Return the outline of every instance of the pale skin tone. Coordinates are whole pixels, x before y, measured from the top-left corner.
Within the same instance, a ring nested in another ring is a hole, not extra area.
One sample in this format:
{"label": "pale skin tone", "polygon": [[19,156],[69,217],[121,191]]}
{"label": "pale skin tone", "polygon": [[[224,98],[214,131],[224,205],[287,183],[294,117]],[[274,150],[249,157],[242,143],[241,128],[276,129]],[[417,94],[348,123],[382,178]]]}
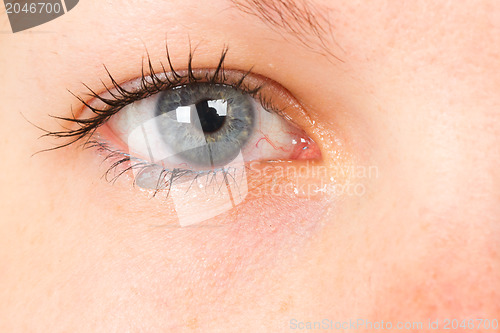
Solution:
{"label": "pale skin tone", "polygon": [[[187,0],[158,2],[82,1],[69,14],[26,32],[0,34],[0,124],[2,160],[0,164],[0,332],[157,332],[164,331],[237,332],[289,331],[291,318],[299,322],[327,320],[340,321],[361,318],[373,321],[423,321],[439,319],[500,318],[500,86],[500,5],[495,1],[397,3],[393,2],[309,1],[329,19],[317,23],[332,25],[319,32],[323,43],[311,34],[300,42],[294,32],[281,30],[223,0],[204,2]],[[165,58],[166,39],[175,65],[181,70],[186,65],[190,39],[197,47],[195,63],[198,68],[214,68],[224,45],[230,48],[226,67],[244,71],[254,66],[254,73],[270,78],[288,90],[315,124],[302,128],[317,142],[327,169],[374,166],[378,172],[373,176],[337,175],[336,183],[356,182],[366,190],[360,195],[330,193],[319,199],[261,197],[213,220],[222,228],[156,228],[151,226],[173,223],[175,218],[159,199],[150,199],[124,178],[113,185],[100,178],[106,169],[97,153],[74,146],[30,157],[37,151],[53,146],[53,140],[36,139],[43,133],[27,121],[49,130],[60,130],[58,123],[47,115],[68,116],[82,107],[67,89],[80,96],[86,92],[82,82],[102,93],[101,79],[110,84],[102,64],[106,65],[119,83],[138,78],[146,48],[156,70]],[[0,18],[1,31],[10,31],[5,13]]]}

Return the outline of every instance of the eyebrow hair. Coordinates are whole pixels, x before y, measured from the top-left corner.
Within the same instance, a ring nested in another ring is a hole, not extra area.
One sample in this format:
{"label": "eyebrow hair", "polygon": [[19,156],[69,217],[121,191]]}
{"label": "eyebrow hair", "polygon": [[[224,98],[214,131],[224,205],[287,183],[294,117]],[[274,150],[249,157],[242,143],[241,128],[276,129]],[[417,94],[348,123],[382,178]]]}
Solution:
{"label": "eyebrow hair", "polygon": [[315,4],[311,1],[303,0],[231,0],[237,9],[247,14],[257,17],[268,26],[275,31],[279,33],[287,40],[287,35],[292,36],[301,44],[314,52],[327,56],[330,56],[342,62],[344,61],[334,54],[332,50],[332,43],[342,50],[333,37],[333,27],[329,15],[331,11],[329,8]]}

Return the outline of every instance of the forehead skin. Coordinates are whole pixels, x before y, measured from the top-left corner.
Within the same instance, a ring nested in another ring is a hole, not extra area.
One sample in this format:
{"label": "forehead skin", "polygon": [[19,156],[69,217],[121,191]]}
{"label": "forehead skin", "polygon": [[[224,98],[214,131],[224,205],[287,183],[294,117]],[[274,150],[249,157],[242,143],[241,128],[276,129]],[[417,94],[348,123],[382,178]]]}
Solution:
{"label": "forehead skin", "polygon": [[[500,4],[495,1],[429,1],[407,2],[383,1],[308,1],[311,11],[324,13],[319,36],[302,26],[279,27],[280,12],[263,13],[238,7],[243,1],[81,1],[72,11],[53,21],[23,33],[11,34],[5,14],[0,14],[0,134],[0,147],[5,159],[0,165],[0,297],[0,331],[240,331],[289,331],[291,318],[301,322],[322,320],[421,321],[440,319],[498,318],[500,310],[500,148]],[[274,221],[279,227],[289,217],[281,210],[292,209],[300,221],[315,221],[320,227],[302,237],[284,228],[225,233],[182,231],[174,233],[147,227],[150,222],[168,218],[159,203],[145,200],[122,183],[114,187],[100,179],[103,170],[90,152],[82,153],[75,148],[29,157],[47,144],[36,139],[41,133],[24,119],[48,129],[60,129],[47,114],[66,116],[79,107],[67,89],[79,95],[85,92],[80,82],[99,89],[101,79],[108,83],[103,63],[120,83],[140,76],[141,61],[146,49],[157,68],[164,57],[166,39],[177,67],[185,65],[189,42],[197,46],[197,66],[213,68],[224,45],[231,47],[226,66],[244,71],[254,65],[254,71],[284,85],[305,108],[318,127],[314,130],[328,163],[334,164],[335,148],[351,157],[350,164],[376,166],[378,176],[359,180],[366,190],[365,195],[333,200],[320,208],[327,214],[313,214],[319,207],[305,203],[260,202],[249,206],[233,222]],[[338,139],[343,143],[340,148],[330,144]]]}

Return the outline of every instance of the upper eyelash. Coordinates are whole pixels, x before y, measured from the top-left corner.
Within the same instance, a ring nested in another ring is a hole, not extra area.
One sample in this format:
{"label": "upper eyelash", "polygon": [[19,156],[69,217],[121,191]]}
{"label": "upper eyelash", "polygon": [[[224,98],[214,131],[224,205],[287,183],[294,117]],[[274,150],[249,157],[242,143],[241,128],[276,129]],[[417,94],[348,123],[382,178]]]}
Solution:
{"label": "upper eyelash", "polygon": [[[212,74],[206,73],[204,77],[197,76],[193,67],[194,50],[190,49],[186,74],[181,74],[173,66],[168,46],[166,46],[166,56],[169,72],[161,61],[162,72],[155,73],[148,51],[147,55],[147,68],[149,73],[145,72],[144,61],[141,70],[139,89],[133,90],[128,90],[122,87],[113,77],[105,65],[103,65],[111,82],[111,87],[108,87],[101,79],[104,89],[112,98],[104,98],[87,85],[83,84],[89,92],[88,97],[92,100],[97,100],[106,106],[102,108],[93,106],[83,98],[69,91],[76,98],[96,116],[88,118],[77,118],[72,111],[72,117],[50,116],[56,119],[79,125],[77,129],[67,129],[59,131],[50,131],[37,127],[46,133],[41,137],[71,138],[69,141],[58,146],[42,150],[41,152],[59,149],[73,144],[85,138],[88,138],[83,145],[85,147],[98,128],[114,115],[127,105],[154,95],[160,92],[180,86],[200,82],[205,82],[215,84],[224,84],[227,80],[224,64],[229,48],[224,46],[217,66]],[[260,103],[268,110],[272,110],[281,115],[282,110],[276,110],[272,107],[272,103],[259,93],[263,85],[251,88],[245,84],[246,77],[252,73],[252,68],[241,75],[240,80],[230,86],[259,99]]]}

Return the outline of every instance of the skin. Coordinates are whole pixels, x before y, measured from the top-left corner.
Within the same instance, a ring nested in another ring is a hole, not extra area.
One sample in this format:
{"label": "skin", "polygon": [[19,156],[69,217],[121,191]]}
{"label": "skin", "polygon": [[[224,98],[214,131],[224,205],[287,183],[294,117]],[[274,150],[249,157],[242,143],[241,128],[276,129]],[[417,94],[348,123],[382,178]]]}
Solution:
{"label": "skin", "polygon": [[[2,86],[0,90],[0,149],[4,157],[0,167],[0,332],[171,332],[176,331],[225,332],[291,331],[291,321],[351,320],[421,322],[440,320],[440,332],[445,319],[499,318],[500,310],[500,111],[500,4],[495,1],[463,1],[454,4],[443,1],[395,2],[309,1],[328,13],[334,37],[322,31],[324,48],[313,36],[302,42],[290,31],[280,32],[254,15],[247,15],[225,0],[144,2],[82,1],[69,14],[25,32],[10,34],[5,12],[0,20],[0,71]],[[365,191],[361,194],[331,192],[312,198],[289,195],[257,194],[234,209],[211,220],[210,224],[218,227],[172,228],[176,215],[162,197],[150,199],[148,194],[135,188],[126,176],[113,185],[100,178],[107,168],[98,152],[72,147],[30,156],[55,144],[50,138],[37,139],[43,132],[28,122],[49,130],[62,129],[50,115],[67,116],[83,108],[67,90],[82,96],[86,91],[81,82],[102,93],[101,79],[108,84],[104,63],[119,83],[140,77],[141,61],[147,49],[156,71],[165,60],[166,35],[174,66],[185,70],[190,42],[197,46],[195,62],[197,68],[215,68],[222,48],[230,45],[226,67],[244,72],[254,65],[253,73],[273,79],[301,104],[288,115],[319,145],[325,167],[336,184],[356,183]],[[375,167],[378,172],[370,175],[336,171]]]}

